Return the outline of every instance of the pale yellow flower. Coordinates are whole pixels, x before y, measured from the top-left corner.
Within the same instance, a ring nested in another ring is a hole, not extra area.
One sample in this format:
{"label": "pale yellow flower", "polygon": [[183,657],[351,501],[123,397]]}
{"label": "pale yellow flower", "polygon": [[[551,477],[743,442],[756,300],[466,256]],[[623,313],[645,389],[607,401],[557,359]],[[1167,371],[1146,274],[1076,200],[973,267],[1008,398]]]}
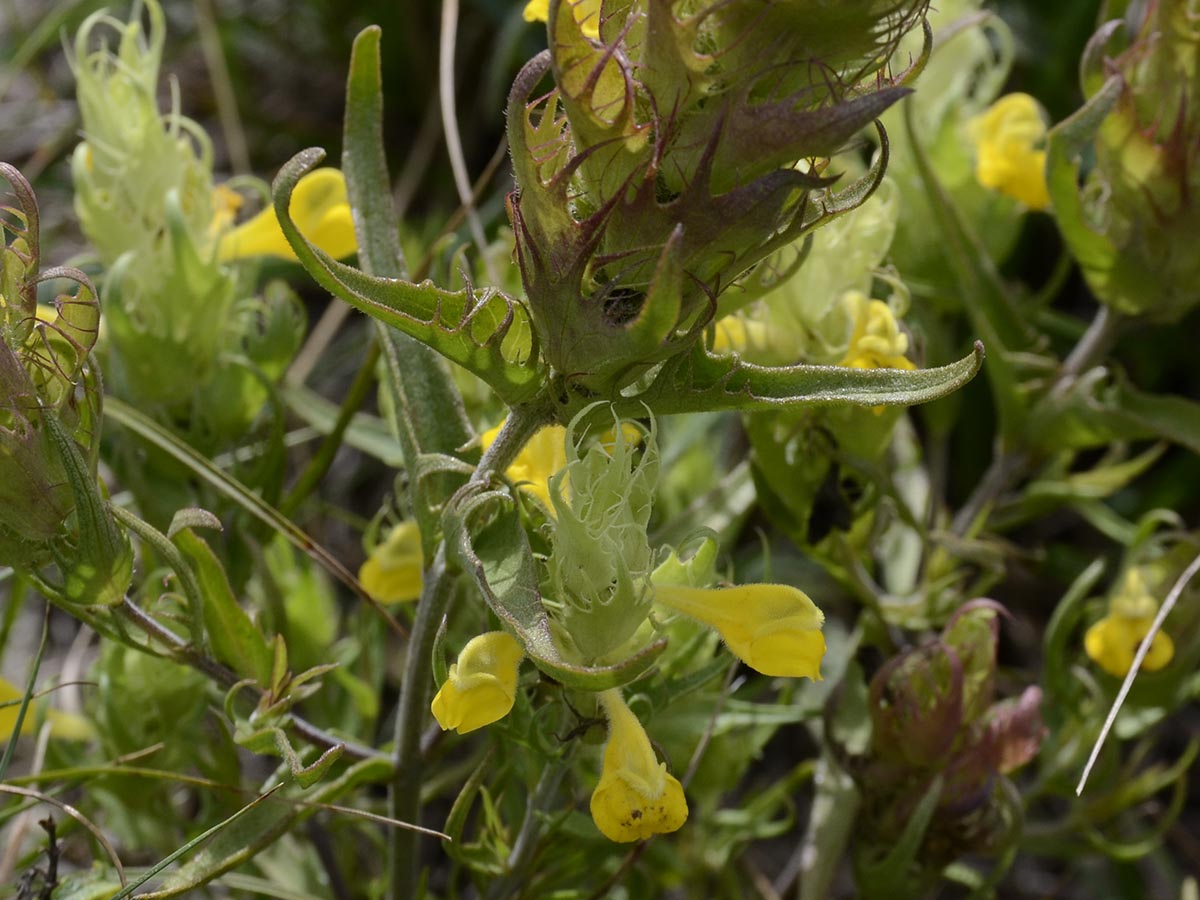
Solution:
{"label": "pale yellow flower", "polygon": [[[341,171],[333,168],[321,168],[307,174],[296,184],[291,200],[290,212],[294,222],[304,236],[331,256],[340,259],[355,253],[357,249],[353,220],[347,194],[345,178]],[[292,261],[298,260],[280,226],[273,206],[269,206],[248,221],[224,233],[218,243],[218,259],[225,261],[255,256],[271,256]],[[217,217],[229,216],[228,201],[218,196]]]}
{"label": "pale yellow flower", "polygon": [[212,192],[213,204],[213,217],[210,226],[210,235],[218,240],[232,226],[240,209],[244,204],[244,198],[236,191],[223,184],[215,186]]}
{"label": "pale yellow flower", "polygon": [[[599,33],[601,0],[562,0],[572,3],[575,21],[579,24],[583,35],[592,40],[599,40]],[[547,22],[549,14],[549,0],[528,0],[523,12],[524,20],[528,22]]]}
{"label": "pale yellow flower", "polygon": [[1002,97],[968,124],[968,133],[976,144],[976,178],[981,185],[1014,198],[1034,210],[1043,210],[1049,207],[1050,201],[1045,178],[1046,152],[1044,148],[1047,130],[1040,107],[1034,98],[1025,93],[1012,93]]}
{"label": "pale yellow flower", "polygon": [[805,593],[791,586],[774,584],[754,584],[712,589],[672,584],[654,584],[654,600],[669,608],[708,625],[717,631],[733,653],[755,670],[769,676],[800,677],[821,680],[820,667],[826,647],[822,630],[824,614]]}
{"label": "pale yellow flower", "polygon": [[[92,737],[94,730],[90,722],[81,716],[50,708],[46,714],[46,720],[49,724],[51,737],[65,740],[84,741]],[[25,692],[6,680],[0,677],[0,745],[7,743],[14,731],[21,701]],[[37,701],[29,703],[22,725],[21,735],[32,735],[37,719]]]}
{"label": "pale yellow flower", "polygon": [[665,764],[659,761],[640,722],[628,707],[617,690],[609,690],[599,695],[609,723],[609,733],[604,752],[601,777],[591,797],[590,810],[595,824],[604,836],[615,842],[629,842],[645,840],[656,834],[670,833],[680,828],[687,819],[688,809],[682,786],[676,778],[667,773]]}
{"label": "pale yellow flower", "polygon": [[[1128,674],[1139,646],[1149,631],[1158,609],[1158,602],[1150,593],[1139,570],[1133,567],[1127,571],[1120,590],[1111,601],[1108,615],[1091,626],[1086,633],[1084,644],[1087,655],[1104,670],[1115,677],[1122,678]],[[1149,672],[1157,671],[1170,663],[1174,654],[1174,645],[1169,635],[1160,630],[1154,637],[1147,655],[1142,664],[1142,669]]]}
{"label": "pale yellow flower", "polygon": [[748,349],[762,347],[769,342],[767,325],[760,321],[748,319],[742,316],[732,314],[721,318],[714,324],[714,339],[711,352],[721,355],[737,352],[742,353]]}
{"label": "pale yellow flower", "polygon": [[496,631],[476,636],[463,648],[456,663],[451,665],[447,679],[432,701],[431,710],[443,730],[455,730],[460,734],[465,734],[503,718],[511,711],[515,701],[518,671],[523,652],[519,643],[508,632]]}
{"label": "pale yellow flower", "polygon": [[[522,449],[506,471],[506,475],[524,491],[539,499],[544,507],[553,515],[553,506],[550,499],[549,479],[567,464],[565,444],[566,429],[559,425],[550,425],[540,430]],[[503,425],[504,421],[480,435],[484,451],[495,441]]]}
{"label": "pale yellow flower", "polygon": [[846,353],[839,365],[852,368],[867,369],[885,368],[911,370],[915,368],[915,364],[905,356],[908,349],[908,336],[900,328],[894,314],[888,304],[882,301],[868,298],[860,292],[852,291],[843,296],[853,323],[853,329]]}
{"label": "pale yellow flower", "polygon": [[413,601],[420,597],[423,585],[423,555],[420,530],[415,521],[406,521],[392,528],[384,541],[377,545],[360,568],[358,575],[359,580],[370,595],[378,601],[385,604]]}

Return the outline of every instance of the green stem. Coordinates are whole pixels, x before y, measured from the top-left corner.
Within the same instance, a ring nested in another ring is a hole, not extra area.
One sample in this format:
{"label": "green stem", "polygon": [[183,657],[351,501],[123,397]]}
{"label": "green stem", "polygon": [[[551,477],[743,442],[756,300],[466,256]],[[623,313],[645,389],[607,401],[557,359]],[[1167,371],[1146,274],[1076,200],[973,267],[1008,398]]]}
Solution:
{"label": "green stem", "polygon": [[521,887],[530,884],[532,879],[525,869],[533,861],[537,847],[540,827],[565,775],[566,767],[561,761],[553,760],[545,767],[533,792],[527,799],[525,817],[506,862],[506,874],[492,881],[486,893],[487,900],[494,900],[519,894]]}
{"label": "green stem", "polygon": [[279,510],[284,516],[291,517],[301,503],[319,484],[331,467],[334,459],[344,440],[345,434],[355,415],[365,400],[375,380],[375,368],[380,355],[379,341],[372,341],[359,369],[342,404],[335,424],[323,441],[317,452],[297,479],[292,488],[279,505]]}
{"label": "green stem", "polygon": [[[964,505],[953,518],[952,532],[960,537],[977,533],[985,523],[988,510],[1003,494],[1021,481],[1034,465],[1036,457],[1024,448],[999,446],[987,471]],[[1102,305],[1094,318],[1062,364],[1042,402],[1058,400],[1072,387],[1078,377],[1102,361],[1120,336],[1123,317]]]}
{"label": "green stem", "polygon": [[204,599],[202,591],[193,571],[179,550],[168,537],[127,509],[110,504],[110,509],[115,519],[155,549],[169,568],[175,572],[187,603],[191,643],[207,650],[207,635],[204,624],[203,611]]}
{"label": "green stem", "polygon": [[1057,396],[1066,391],[1077,377],[1103,360],[1119,336],[1123,320],[1120,314],[1113,312],[1108,306],[1101,306],[1093,320],[1067,357],[1057,375],[1056,380],[1050,391],[1050,396]]}
{"label": "green stem", "polygon": [[[118,609],[122,615],[153,640],[164,646],[168,658],[199,671],[223,689],[228,690],[241,681],[238,675],[224,665],[200,652],[197,648],[159,622],[127,598]],[[381,758],[381,754],[372,748],[332,735],[293,713],[290,717],[290,728],[298,735],[323,751],[342,745],[346,757],[361,760]],[[262,697],[262,690],[248,686],[247,691],[256,703]],[[134,647],[141,652],[154,653],[149,647]]]}
{"label": "green stem", "polygon": [[[425,574],[425,582],[412,628],[395,722],[394,754],[395,768],[389,795],[389,816],[400,821],[419,822],[421,813],[420,789],[425,775],[419,742],[430,704],[430,670],[432,649],[438,629],[454,590],[456,573],[450,569],[443,544]],[[493,474],[507,468],[537,431],[551,420],[550,403],[542,401],[514,408],[497,437],[484,454],[469,483],[474,484],[487,482]],[[389,837],[389,850],[392,900],[410,900],[417,895],[419,876],[417,832],[393,828]]]}

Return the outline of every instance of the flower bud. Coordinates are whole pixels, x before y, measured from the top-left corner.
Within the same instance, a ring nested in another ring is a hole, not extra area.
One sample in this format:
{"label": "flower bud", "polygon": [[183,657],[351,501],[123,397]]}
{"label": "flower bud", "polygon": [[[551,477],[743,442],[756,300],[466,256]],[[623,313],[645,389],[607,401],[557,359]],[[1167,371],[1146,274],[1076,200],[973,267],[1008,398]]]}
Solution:
{"label": "flower bud", "polygon": [[[600,3],[553,0],[546,6],[550,51],[532,61],[515,80],[509,103],[509,138],[519,190],[509,198],[519,263],[540,348],[566,392],[607,398],[664,360],[691,349],[715,314],[725,314],[719,295],[766,257],[864,199],[870,190],[836,195],[815,161],[829,158],[906,91],[876,77],[901,36],[923,16],[925,1],[863,2],[840,6],[832,23],[829,7],[747,0],[708,0],[686,10],[665,2]],[[536,86],[551,71],[557,88],[539,97]]]}
{"label": "flower bud", "polygon": [[[230,231],[242,198],[226,186],[214,187],[212,144],[205,130],[175,107],[165,112],[158,109],[159,78],[166,27],[160,0],[135,5],[135,18],[123,24],[102,11],[85,19],[75,37],[70,55],[84,138],[71,157],[76,212],[83,230],[106,268],[106,342],[99,348],[112,391],[187,433],[194,446],[211,453],[232,439],[242,440],[268,397],[268,383],[279,377],[303,336],[302,307],[294,297],[269,287],[263,296],[247,296],[234,268],[221,262],[255,253],[292,258],[271,210]],[[295,213],[311,237],[337,256],[354,252],[353,229],[341,173],[329,168],[312,173],[297,188]]]}
{"label": "flower bud", "polygon": [[867,369],[884,368],[911,370],[916,368],[915,364],[905,356],[908,349],[908,335],[900,330],[895,315],[887,303],[876,299],[869,299],[861,292],[850,292],[844,298],[853,323],[853,328],[846,354],[839,364],[847,367]]}
{"label": "flower bud", "polygon": [[637,631],[650,606],[649,576],[654,562],[647,534],[659,461],[654,432],[646,434],[641,459],[636,456],[639,441],[629,435],[624,427],[614,427],[609,440],[598,441],[581,454],[576,438],[577,419],[566,429],[565,446],[568,464],[550,480],[550,493],[555,511],[554,546],[548,561],[550,590],[563,631],[585,662],[591,665],[619,648]]}
{"label": "flower bud", "polygon": [[894,658],[877,672],[870,685],[870,713],[873,725],[873,743],[877,756],[917,769],[932,769],[944,764],[954,749],[963,723],[963,677],[961,661],[953,650],[940,642],[934,642]]}

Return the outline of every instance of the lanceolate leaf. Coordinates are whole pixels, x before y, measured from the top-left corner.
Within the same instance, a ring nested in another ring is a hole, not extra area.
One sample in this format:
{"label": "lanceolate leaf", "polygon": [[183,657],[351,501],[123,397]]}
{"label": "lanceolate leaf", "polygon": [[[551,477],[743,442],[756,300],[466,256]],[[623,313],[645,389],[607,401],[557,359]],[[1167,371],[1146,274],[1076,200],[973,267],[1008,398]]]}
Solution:
{"label": "lanceolate leaf", "polygon": [[158,890],[138,895],[146,900],[155,900],[188,894],[227,871],[246,862],[314,813],[318,804],[331,802],[359,785],[385,780],[391,768],[386,760],[366,760],[355,765],[335,780],[305,792],[296,785],[288,785],[269,799],[264,795],[222,823],[192,841],[165,862],[173,861],[211,837],[209,841],[184,865],[169,877]]}
{"label": "lanceolate leaf", "polygon": [[1187,448],[1200,455],[1200,403],[1185,397],[1141,391],[1120,374],[1113,378],[1105,368],[1096,368],[1080,377],[1069,391],[1058,397],[1047,398],[1036,410],[1036,417],[1030,420],[1029,434],[1034,445],[1050,451],[1107,446],[1114,441],[1163,439]]}
{"label": "lanceolate leaf", "polygon": [[[397,216],[390,192],[379,188],[390,183],[383,143],[380,29],[373,25],[359,34],[354,43],[347,86],[343,163],[359,244],[359,261],[365,271],[375,276],[401,277],[405,271],[399,238]],[[386,342],[385,360],[395,359],[399,381],[392,389],[410,420],[408,424],[418,451],[450,453],[467,443],[473,436],[460,397],[444,361],[417,340],[388,329],[379,339]]]}
{"label": "lanceolate leaf", "polygon": [[523,644],[527,654],[542,671],[571,688],[589,691],[601,691],[631,682],[647,671],[666,647],[666,640],[656,641],[629,658],[613,666],[595,667],[580,666],[563,659],[551,633],[550,621],[542,602],[532,555],[524,529],[507,493],[475,486],[464,489],[472,492],[458,495],[446,517],[447,551],[474,579],[490,607]]}
{"label": "lanceolate leaf", "polygon": [[203,616],[206,634],[218,659],[227,664],[242,677],[251,679],[264,688],[268,686],[271,673],[272,655],[266,639],[237,601],[222,565],[207,543],[188,528],[182,528],[171,539],[191,564],[204,599]]}
{"label": "lanceolate leaf", "polygon": [[737,355],[715,356],[698,346],[689,354],[669,360],[646,390],[615,401],[619,415],[640,416],[648,405],[657,415],[731,409],[750,411],[823,404],[877,405],[912,405],[937,399],[965,385],[979,370],[985,355],[983,345],[977,342],[971,355],[945,366],[920,370],[860,369],[832,366],[799,365],[786,367],[767,367],[744,362]]}
{"label": "lanceolate leaf", "polygon": [[274,182],[275,207],[282,229],[303,265],[319,284],[354,307],[424,343],[487,381],[509,405],[531,397],[541,386],[543,377],[527,312],[519,303],[497,291],[486,290],[478,294],[470,287],[452,293],[429,282],[417,284],[396,278],[377,277],[340,263],[306,240],[292,221],[288,211],[291,195],[298,180],[325,158],[322,150],[310,148],[294,157],[282,169]]}

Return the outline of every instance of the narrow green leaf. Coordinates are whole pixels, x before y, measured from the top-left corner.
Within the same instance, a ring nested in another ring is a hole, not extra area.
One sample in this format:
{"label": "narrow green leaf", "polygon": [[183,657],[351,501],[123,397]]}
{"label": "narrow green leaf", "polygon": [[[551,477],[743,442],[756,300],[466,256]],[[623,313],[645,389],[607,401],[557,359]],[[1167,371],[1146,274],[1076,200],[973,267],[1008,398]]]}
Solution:
{"label": "narrow green leaf", "polygon": [[407,632],[365,589],[357,579],[328,551],[273,507],[231,475],[225,473],[183,441],[144,414],[111,396],[105,403],[108,416],[181,463],[219,492],[239,505],[252,515],[278,532],[297,548],[309,555],[360,598],[371,605],[388,623],[393,630],[402,635]]}
{"label": "narrow green leaf", "polygon": [[1084,207],[1079,184],[1079,157],[1096,136],[1103,121],[1114,108],[1124,88],[1124,79],[1115,73],[1103,85],[1080,109],[1050,130],[1047,140],[1046,176],[1048,190],[1053,202],[1056,222],[1072,254],[1086,273],[1103,273],[1112,267],[1118,251],[1115,244],[1107,237],[1090,226]]}
{"label": "narrow green leaf", "polygon": [[405,270],[399,235],[397,218],[390,190],[390,179],[384,150],[382,126],[383,107],[380,52],[381,28],[370,25],[358,34],[353,45],[347,84],[343,137],[344,149],[342,161],[358,239],[360,260],[367,271],[386,277],[400,277]]}
{"label": "narrow green leaf", "polygon": [[1043,635],[1043,655],[1045,670],[1042,681],[1048,701],[1044,707],[1048,712],[1050,725],[1056,725],[1055,719],[1063,717],[1071,706],[1078,685],[1070,674],[1070,664],[1077,654],[1072,648],[1072,642],[1077,639],[1076,630],[1084,613],[1084,604],[1106,570],[1105,559],[1094,559],[1074,580],[1055,607]]}
{"label": "narrow green leaf", "polygon": [[186,527],[178,532],[171,539],[191,564],[204,599],[203,617],[206,634],[217,658],[243,677],[253,679],[258,686],[266,688],[270,686],[273,658],[271,648],[266,639],[237,601],[221,563],[208,544]]}
{"label": "narrow green leaf", "polygon": [[[111,900],[120,900],[133,894],[137,889],[157,876],[161,871],[195,847],[203,843],[215,834],[229,827],[255,808],[265,799],[284,786],[278,785],[258,797],[229,817],[184,844],[148,870],[138,879],[129,883],[121,890],[112,896]],[[171,896],[171,893],[158,892],[151,894],[143,894],[142,897],[159,896]]]}
{"label": "narrow green leaf", "polygon": [[7,743],[0,759],[0,782],[2,782],[13,757],[36,684],[38,674],[48,638],[49,618],[49,608],[47,605],[43,621],[43,625],[37,650],[35,654],[22,698],[16,716],[12,733],[8,737]]}
{"label": "narrow green leaf", "polygon": [[212,513],[202,508],[196,507],[189,507],[178,510],[174,515],[167,532],[167,537],[171,538],[180,530],[186,528],[204,528],[219,531],[223,530],[220,520]]}
{"label": "narrow green leaf", "polygon": [[994,354],[987,373],[998,412],[1001,434],[1012,435],[1023,417],[1016,377],[1006,353],[1027,349],[1032,342],[1032,336],[985,248],[961,214],[939,180],[913,124],[912,103],[903,105],[906,126],[914,160],[937,224],[945,251],[944,257],[954,274],[961,294],[963,307],[973,327]]}
{"label": "narrow green leaf", "polygon": [[630,683],[647,671],[666,647],[666,640],[656,641],[622,662],[605,667],[588,667],[575,664],[562,658],[551,634],[550,622],[541,599],[534,562],[526,534],[509,494],[476,485],[470,493],[460,493],[445,518],[447,551],[475,580],[489,606],[522,642],[528,655],[542,671],[570,688],[589,691],[600,691]]}
{"label": "narrow green leaf", "polygon": [[[342,162],[358,236],[360,262],[367,273],[385,278],[402,278],[405,273],[395,209],[393,204],[383,136],[383,107],[379,27],[373,26],[363,30],[354,42],[348,79]],[[421,452],[452,452],[469,441],[473,433],[463,407],[462,400],[445,363],[433,350],[406,334],[389,329],[381,331],[380,340],[394,345],[403,384],[392,386],[408,410],[416,443]]]}
{"label": "narrow green leaf", "polygon": [[1113,376],[1104,368],[1096,368],[1084,374],[1063,395],[1047,397],[1037,406],[1029,431],[1035,445],[1050,452],[1106,446],[1115,441],[1159,439],[1174,443],[1200,455],[1200,403],[1186,397],[1142,391],[1120,374]]}
{"label": "narrow green leaf", "polygon": [[985,355],[983,345],[977,342],[971,355],[945,366],[921,370],[861,369],[833,366],[800,365],[785,367],[766,367],[745,362],[736,356],[713,356],[697,345],[692,352],[668,361],[649,387],[640,393],[617,401],[616,406],[620,416],[642,416],[647,406],[659,415],[728,409],[746,412],[806,405],[911,405],[941,398],[967,383],[979,370]]}
{"label": "narrow green leaf", "polygon": [[[191,641],[202,649],[208,646],[204,615],[205,603],[204,592],[192,568],[170,538],[128,510],[112,505],[112,511],[115,518],[152,548],[166,565],[175,572],[187,604]],[[216,528],[220,529],[220,522],[208,511],[193,508],[178,511],[172,521],[171,527],[175,532],[188,526],[193,520],[202,527],[211,527],[209,520],[216,521]]]}
{"label": "narrow green leaf", "polygon": [[864,895],[876,897],[909,896],[903,887],[911,881],[910,873],[926,832],[936,810],[944,789],[944,778],[940,774],[934,778],[926,792],[915,808],[898,840],[883,859],[876,861],[859,860],[858,881]]}
{"label": "narrow green leaf", "polygon": [[295,785],[285,786],[282,796],[263,802],[272,792],[264,794],[230,818],[208,830],[176,851],[120,896],[125,896],[176,860],[211,838],[211,842],[168,878],[158,890],[139,895],[140,900],[160,900],[189,893],[217,877],[249,860],[316,811],[317,805],[330,802],[360,784],[383,782],[391,773],[391,764],[385,760],[366,760],[350,768],[337,779],[309,791],[303,791]]}
{"label": "narrow green leaf", "polygon": [[[352,418],[344,436],[346,444],[394,468],[402,468],[405,464],[404,448],[393,435],[386,422],[378,417],[357,411]],[[303,385],[284,385],[281,390],[281,394],[290,412],[322,434],[329,434],[336,425],[340,407]]]}

